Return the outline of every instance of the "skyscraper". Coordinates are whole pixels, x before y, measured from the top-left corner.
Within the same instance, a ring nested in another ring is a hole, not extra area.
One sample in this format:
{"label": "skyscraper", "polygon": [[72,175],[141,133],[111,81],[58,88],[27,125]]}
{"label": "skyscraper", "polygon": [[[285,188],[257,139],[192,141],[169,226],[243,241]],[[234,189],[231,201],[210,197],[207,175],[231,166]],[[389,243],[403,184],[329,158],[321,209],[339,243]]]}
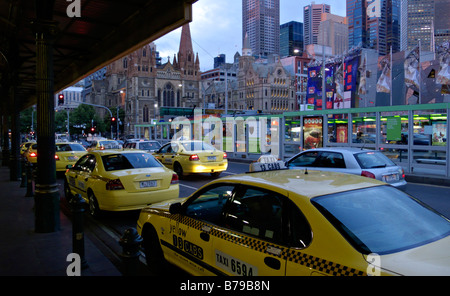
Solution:
{"label": "skyscraper", "polygon": [[317,40],[319,32],[319,27],[321,20],[321,13],[330,13],[330,5],[324,4],[314,4],[314,1],[311,5],[305,6],[303,10],[304,30],[304,46],[311,44],[318,44],[318,40]]}
{"label": "skyscraper", "polygon": [[450,41],[450,19],[448,13],[450,6],[450,0],[407,0],[407,17],[408,29],[407,34],[408,38],[407,45],[407,49],[411,50],[418,46],[420,39],[421,49],[424,51],[433,51],[433,46],[434,44],[438,45],[445,41]]}
{"label": "skyscraper", "polygon": [[292,21],[287,23],[280,26],[280,56],[283,57],[298,55],[302,55],[303,49],[303,23],[299,22]]}
{"label": "skyscraper", "polygon": [[394,52],[400,51],[400,31],[401,17],[400,4],[401,0],[347,0],[347,11],[349,35],[349,48],[356,46],[360,46],[377,50],[380,55],[385,55],[390,52],[390,48]]}
{"label": "skyscraper", "polygon": [[242,35],[243,41],[247,33],[252,51],[254,55],[259,56],[266,57],[271,54],[279,54],[280,48],[280,0],[242,0],[242,17],[243,27]]}

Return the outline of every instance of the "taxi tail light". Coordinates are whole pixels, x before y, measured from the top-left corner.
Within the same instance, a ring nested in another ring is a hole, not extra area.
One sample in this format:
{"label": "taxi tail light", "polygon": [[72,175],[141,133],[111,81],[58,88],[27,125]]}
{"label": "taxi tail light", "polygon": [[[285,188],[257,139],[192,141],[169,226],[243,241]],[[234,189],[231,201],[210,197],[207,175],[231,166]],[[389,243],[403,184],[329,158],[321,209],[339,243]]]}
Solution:
{"label": "taxi tail light", "polygon": [[361,176],[367,177],[371,178],[376,179],[375,175],[373,173],[366,171],[363,170],[361,173]]}
{"label": "taxi tail light", "polygon": [[117,190],[124,189],[124,187],[120,180],[121,179],[113,179],[115,180],[111,180],[106,183],[106,190]]}
{"label": "taxi tail light", "polygon": [[36,157],[37,155],[37,153],[33,152],[32,152],[28,155],[31,157]]}
{"label": "taxi tail light", "polygon": [[223,157],[223,159],[227,159],[227,154],[228,153],[224,152]]}
{"label": "taxi tail light", "polygon": [[196,154],[194,154],[190,156],[189,159],[191,161],[198,161],[199,160],[199,156]]}
{"label": "taxi tail light", "polygon": [[401,175],[402,179],[405,179],[405,175],[404,170],[405,169],[401,168]]}
{"label": "taxi tail light", "polygon": [[173,172],[172,177],[170,184],[178,184],[179,182],[179,178],[177,174],[175,172],[174,174]]}
{"label": "taxi tail light", "polygon": [[55,160],[60,160],[59,156],[55,154]]}

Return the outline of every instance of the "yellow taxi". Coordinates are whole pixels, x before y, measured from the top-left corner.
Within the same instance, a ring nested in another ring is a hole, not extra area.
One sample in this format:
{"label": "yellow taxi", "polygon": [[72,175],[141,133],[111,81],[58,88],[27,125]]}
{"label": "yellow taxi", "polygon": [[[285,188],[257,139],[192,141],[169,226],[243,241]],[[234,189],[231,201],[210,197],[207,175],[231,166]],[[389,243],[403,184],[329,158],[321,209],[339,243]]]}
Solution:
{"label": "yellow taxi", "polygon": [[182,178],[185,174],[198,173],[208,173],[217,178],[221,173],[227,169],[228,165],[227,154],[224,152],[207,143],[200,141],[172,141],[164,145],[153,154],[159,161],[167,167],[174,170]]}
{"label": "yellow taxi", "polygon": [[25,151],[29,148],[30,145],[35,144],[36,144],[36,141],[29,141],[27,142],[23,142],[20,146],[20,155],[23,155]]}
{"label": "yellow taxi", "polygon": [[306,275],[356,276],[375,275],[450,275],[450,221],[400,190],[380,181],[359,176],[334,172],[282,169],[283,162],[259,164],[261,171],[224,177],[210,182],[186,198],[155,204],[142,210],[137,223],[137,231],[143,238],[144,253],[149,267],[167,267],[168,262],[179,267],[192,275],[289,276]]}
{"label": "yellow taxi", "polygon": [[122,150],[123,148],[121,144],[118,141],[114,140],[93,140],[89,146],[88,145],[87,151],[102,150]]}
{"label": "yellow taxi", "polygon": [[100,215],[105,211],[116,211],[137,210],[156,202],[177,198],[179,194],[178,176],[171,170],[166,168],[150,154],[143,151],[130,151],[99,150],[89,152],[80,158],[73,166],[69,166],[65,174],[64,189],[66,198],[70,200],[74,194],[79,194],[89,203],[89,213],[95,217]]}
{"label": "yellow taxi", "polygon": [[37,162],[37,143],[32,143],[22,154],[28,163],[32,164],[36,164]]}
{"label": "yellow taxi", "polygon": [[86,149],[82,145],[78,143],[70,142],[64,142],[60,143],[56,143],[55,161],[56,161],[56,172],[62,172],[66,171],[67,165],[72,165],[76,163],[80,157],[87,153]]}

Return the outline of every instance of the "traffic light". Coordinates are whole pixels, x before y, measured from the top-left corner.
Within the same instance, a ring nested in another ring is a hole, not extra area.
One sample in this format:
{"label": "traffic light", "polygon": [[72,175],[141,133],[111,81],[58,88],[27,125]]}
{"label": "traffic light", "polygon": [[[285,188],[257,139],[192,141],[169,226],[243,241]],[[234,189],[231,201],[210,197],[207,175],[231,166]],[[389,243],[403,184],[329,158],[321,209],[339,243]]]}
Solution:
{"label": "traffic light", "polygon": [[63,94],[59,94],[58,99],[58,106],[63,105],[64,103],[64,96]]}
{"label": "traffic light", "polygon": [[91,127],[91,132],[94,133],[95,131],[95,127]]}
{"label": "traffic light", "polygon": [[111,117],[111,123],[115,123],[116,121],[116,117]]}

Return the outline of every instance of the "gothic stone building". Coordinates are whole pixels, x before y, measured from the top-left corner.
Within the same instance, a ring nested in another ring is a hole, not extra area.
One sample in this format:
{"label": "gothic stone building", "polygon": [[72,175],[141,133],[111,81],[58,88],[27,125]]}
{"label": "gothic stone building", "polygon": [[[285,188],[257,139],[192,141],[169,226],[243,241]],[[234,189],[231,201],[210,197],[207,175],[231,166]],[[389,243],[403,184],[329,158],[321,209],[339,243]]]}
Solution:
{"label": "gothic stone building", "polygon": [[125,110],[125,114],[123,131],[127,135],[134,135],[135,125],[142,124],[150,124],[152,119],[159,121],[169,118],[164,114],[171,114],[175,108],[193,108],[201,105],[199,60],[198,55],[194,55],[189,27],[188,23],[182,27],[182,33],[178,55],[174,56],[173,60],[161,65],[159,56],[153,43],[146,45],[132,53],[117,60],[106,67],[105,81],[92,81],[92,91],[89,98],[91,103],[114,107],[118,106]]}

